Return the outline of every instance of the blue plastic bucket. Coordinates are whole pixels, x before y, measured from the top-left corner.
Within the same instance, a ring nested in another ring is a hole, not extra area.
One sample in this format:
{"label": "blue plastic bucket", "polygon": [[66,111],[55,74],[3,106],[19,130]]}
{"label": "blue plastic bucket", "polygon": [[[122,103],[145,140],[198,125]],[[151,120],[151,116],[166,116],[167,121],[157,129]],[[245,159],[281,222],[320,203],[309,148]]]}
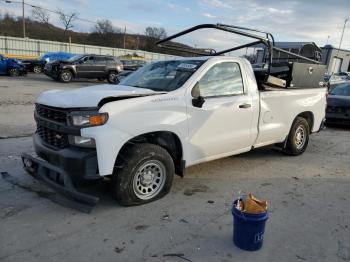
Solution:
{"label": "blue plastic bucket", "polygon": [[232,213],[234,220],[233,237],[233,241],[236,246],[244,250],[253,251],[259,250],[262,247],[265,229],[265,223],[268,218],[268,213],[266,212],[259,214],[249,214],[242,212],[236,208],[237,200],[235,200],[232,209]]}

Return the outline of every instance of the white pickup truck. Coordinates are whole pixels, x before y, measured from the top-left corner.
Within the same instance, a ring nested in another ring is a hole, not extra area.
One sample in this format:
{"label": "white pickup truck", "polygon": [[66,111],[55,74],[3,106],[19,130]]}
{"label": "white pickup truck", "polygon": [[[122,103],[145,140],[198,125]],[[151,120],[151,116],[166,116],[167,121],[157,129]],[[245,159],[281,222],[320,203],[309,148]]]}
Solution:
{"label": "white pickup truck", "polygon": [[278,88],[258,85],[251,65],[246,59],[226,56],[180,58],[150,63],[124,79],[119,85],[99,85],[67,91],[53,90],[42,93],[37,100],[35,115],[37,130],[34,136],[34,146],[37,154],[42,160],[23,153],[22,157],[26,170],[47,183],[70,198],[85,203],[97,202],[97,198],[79,192],[74,189],[72,181],[100,179],[104,177],[112,177],[112,193],[121,205],[136,205],[156,200],[169,192],[172,184],[174,173],[184,176],[185,168],[196,164],[245,152],[264,146],[274,144],[279,146],[290,155],[299,155],[306,150],[309,140],[309,135],[320,130],[324,121],[326,102],[326,88]]}

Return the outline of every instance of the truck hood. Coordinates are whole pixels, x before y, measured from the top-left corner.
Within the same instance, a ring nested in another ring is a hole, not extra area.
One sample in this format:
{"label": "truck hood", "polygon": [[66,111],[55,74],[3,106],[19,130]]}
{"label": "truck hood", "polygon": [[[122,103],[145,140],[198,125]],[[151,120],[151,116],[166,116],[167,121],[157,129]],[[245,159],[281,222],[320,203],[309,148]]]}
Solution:
{"label": "truck hood", "polygon": [[119,85],[104,84],[102,85],[98,85],[66,91],[64,90],[52,90],[44,92],[37,98],[37,103],[49,106],[63,108],[73,108],[94,107],[98,106],[100,101],[105,98],[119,98],[123,99],[123,97],[128,98],[150,95],[157,94],[162,94],[162,92],[157,92],[149,89],[139,88],[129,86]]}

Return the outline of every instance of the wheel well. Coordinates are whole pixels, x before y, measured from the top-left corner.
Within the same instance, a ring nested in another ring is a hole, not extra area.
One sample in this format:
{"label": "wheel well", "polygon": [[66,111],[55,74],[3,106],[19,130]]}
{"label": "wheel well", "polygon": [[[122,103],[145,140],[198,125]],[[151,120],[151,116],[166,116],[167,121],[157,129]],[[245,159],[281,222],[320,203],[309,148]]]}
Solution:
{"label": "wheel well", "polygon": [[70,71],[71,72],[73,77],[77,76],[76,75],[76,72],[71,68],[67,67],[69,68],[64,68],[60,70],[59,69],[59,73],[63,72],[64,71]]}
{"label": "wheel well", "polygon": [[303,112],[297,115],[297,117],[301,117],[305,119],[308,123],[310,128],[310,133],[312,132],[314,123],[314,116],[312,112],[308,111],[304,112]]}
{"label": "wheel well", "polygon": [[114,69],[109,69],[106,74],[106,78],[107,76],[108,78],[109,74],[114,72],[114,73],[118,74],[118,71]]}
{"label": "wheel well", "polygon": [[116,167],[121,163],[120,160],[125,160],[121,158],[124,151],[129,147],[135,144],[145,143],[149,143],[157,145],[165,149],[169,153],[172,158],[174,162],[175,170],[177,175],[183,176],[184,171],[184,167],[182,159],[183,153],[182,145],[180,140],[178,136],[172,132],[166,131],[155,131],[157,132],[152,132],[139,135],[131,139],[125,143],[119,152],[116,161]]}

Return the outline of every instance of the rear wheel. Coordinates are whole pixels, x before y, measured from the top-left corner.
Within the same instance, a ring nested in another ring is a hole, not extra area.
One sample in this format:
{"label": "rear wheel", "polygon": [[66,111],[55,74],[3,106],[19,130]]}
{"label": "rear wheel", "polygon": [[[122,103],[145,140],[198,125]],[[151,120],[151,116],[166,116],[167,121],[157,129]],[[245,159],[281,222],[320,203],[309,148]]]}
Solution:
{"label": "rear wheel", "polygon": [[112,84],[117,82],[116,76],[117,78],[117,72],[113,71],[111,71],[110,73],[109,71],[107,78],[108,82]]}
{"label": "rear wheel", "polygon": [[170,191],[175,171],[173,160],[167,151],[161,147],[153,144],[138,144],[127,149],[122,155],[125,160],[125,163],[116,163],[123,166],[113,175],[113,180],[112,194],[120,204],[126,206],[135,205],[139,205],[154,201],[164,196]]}
{"label": "rear wheel", "polygon": [[301,117],[297,117],[294,122],[290,131],[284,151],[288,154],[293,155],[299,155],[303,153],[306,149],[308,145],[310,130],[310,129],[309,125],[306,119]]}
{"label": "rear wheel", "polygon": [[19,76],[19,70],[15,68],[13,68],[8,71],[9,76],[14,77]]}
{"label": "rear wheel", "polygon": [[59,75],[59,80],[62,82],[66,83],[70,82],[73,76],[71,71],[69,70],[64,70],[60,72]]}
{"label": "rear wheel", "polygon": [[41,73],[42,71],[42,67],[37,65],[38,66],[34,66],[33,68],[33,72],[36,73]]}

